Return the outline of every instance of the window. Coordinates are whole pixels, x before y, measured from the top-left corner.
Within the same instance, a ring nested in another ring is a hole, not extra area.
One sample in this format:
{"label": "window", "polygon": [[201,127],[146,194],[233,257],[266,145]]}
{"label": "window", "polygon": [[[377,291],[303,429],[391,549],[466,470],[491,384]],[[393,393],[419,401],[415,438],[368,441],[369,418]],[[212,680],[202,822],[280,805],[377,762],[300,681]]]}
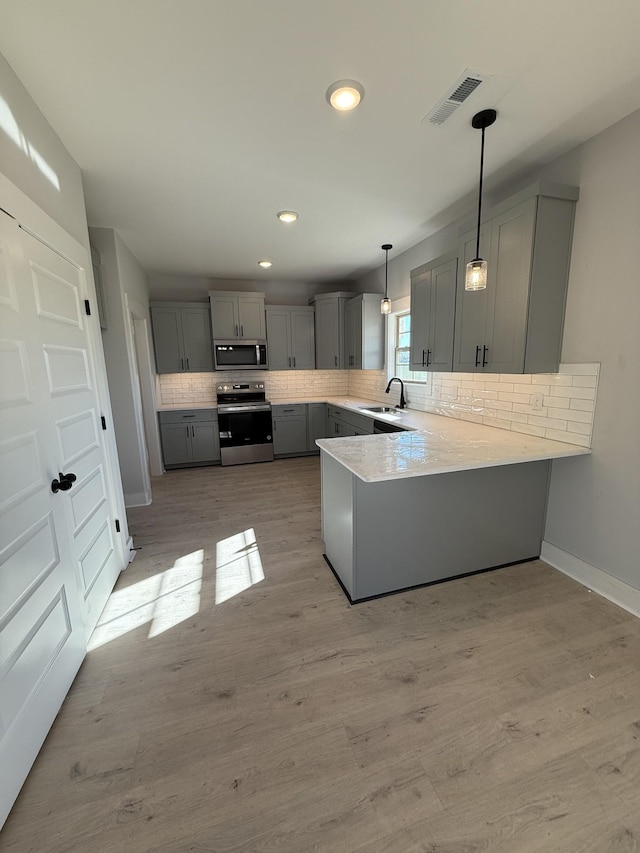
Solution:
{"label": "window", "polygon": [[390,320],[390,328],[393,338],[393,371],[392,375],[397,376],[404,381],[419,382],[427,382],[427,371],[411,371],[410,366],[410,350],[411,316],[409,311],[392,314]]}

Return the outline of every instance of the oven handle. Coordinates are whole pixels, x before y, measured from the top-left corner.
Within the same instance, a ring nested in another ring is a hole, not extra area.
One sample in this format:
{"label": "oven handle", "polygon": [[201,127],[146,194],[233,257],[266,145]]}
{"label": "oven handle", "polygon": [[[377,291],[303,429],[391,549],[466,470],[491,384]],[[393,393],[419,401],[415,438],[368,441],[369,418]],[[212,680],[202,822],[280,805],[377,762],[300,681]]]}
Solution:
{"label": "oven handle", "polygon": [[271,404],[258,404],[254,405],[250,404],[234,405],[223,404],[218,406],[218,413],[222,414],[231,413],[240,413],[249,411],[252,412],[271,411]]}

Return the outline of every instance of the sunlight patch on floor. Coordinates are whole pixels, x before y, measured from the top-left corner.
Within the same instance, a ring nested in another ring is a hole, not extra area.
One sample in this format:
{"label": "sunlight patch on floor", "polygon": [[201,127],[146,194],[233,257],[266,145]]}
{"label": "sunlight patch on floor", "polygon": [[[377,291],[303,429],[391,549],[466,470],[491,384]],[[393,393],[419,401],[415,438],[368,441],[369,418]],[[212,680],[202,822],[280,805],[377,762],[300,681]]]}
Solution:
{"label": "sunlight patch on floor", "polygon": [[216,545],[216,582],[215,603],[220,604],[265,579],[254,530],[250,528],[240,533],[220,541]]}
{"label": "sunlight patch on floor", "polygon": [[93,633],[88,644],[89,652],[150,622],[148,638],[157,636],[196,614],[199,610],[203,568],[204,551],[200,549],[177,559],[171,568],[112,593]]}

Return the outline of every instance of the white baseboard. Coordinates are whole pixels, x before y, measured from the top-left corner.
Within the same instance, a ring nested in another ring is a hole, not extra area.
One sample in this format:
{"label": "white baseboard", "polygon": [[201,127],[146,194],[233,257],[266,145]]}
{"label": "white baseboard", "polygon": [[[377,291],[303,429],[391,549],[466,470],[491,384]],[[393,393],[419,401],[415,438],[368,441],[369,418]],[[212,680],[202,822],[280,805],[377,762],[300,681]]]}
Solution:
{"label": "white baseboard", "polygon": [[151,498],[144,492],[142,493],[124,494],[125,504],[125,508],[134,507],[147,506],[151,504]]}
{"label": "white baseboard", "polygon": [[543,541],[540,558],[548,564],[574,579],[591,590],[604,597],[634,615],[640,618],[640,590],[588,563],[548,542]]}

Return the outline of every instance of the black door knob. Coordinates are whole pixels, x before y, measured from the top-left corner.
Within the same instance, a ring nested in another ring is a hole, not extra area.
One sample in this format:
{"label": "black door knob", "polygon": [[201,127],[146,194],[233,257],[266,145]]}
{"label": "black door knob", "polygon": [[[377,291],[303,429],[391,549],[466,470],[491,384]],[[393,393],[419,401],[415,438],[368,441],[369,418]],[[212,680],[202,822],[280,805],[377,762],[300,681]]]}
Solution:
{"label": "black door knob", "polygon": [[53,493],[57,493],[59,491],[68,491],[76,480],[76,475],[72,473],[66,474],[59,472],[58,478],[51,481],[51,489]]}

